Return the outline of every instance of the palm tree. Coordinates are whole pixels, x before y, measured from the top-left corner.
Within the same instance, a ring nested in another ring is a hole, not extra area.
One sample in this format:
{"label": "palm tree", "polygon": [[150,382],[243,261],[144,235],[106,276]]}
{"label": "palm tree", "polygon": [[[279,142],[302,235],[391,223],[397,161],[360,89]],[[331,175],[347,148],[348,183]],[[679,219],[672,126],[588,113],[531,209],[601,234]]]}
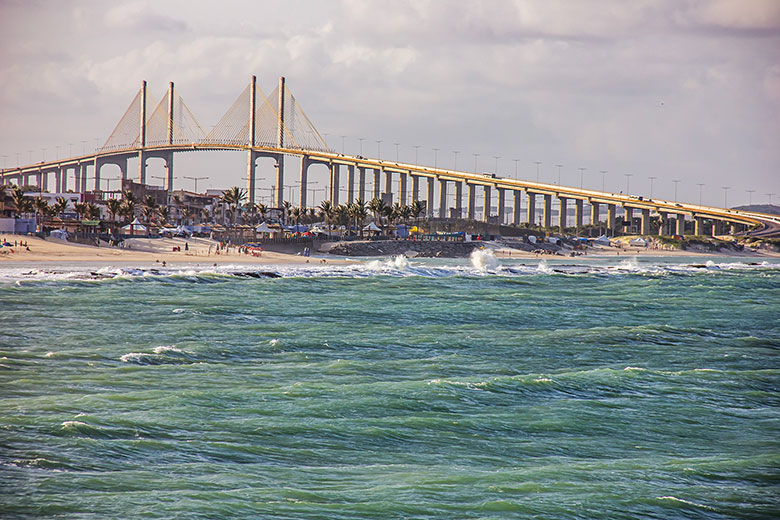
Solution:
{"label": "palm tree", "polygon": [[87,213],[89,208],[87,202],[78,202],[74,204],[74,211],[76,212],[78,220],[82,220]]}
{"label": "palm tree", "polygon": [[318,213],[325,223],[326,225],[330,226],[334,208],[329,200],[323,200],[320,205]]}
{"label": "palm tree", "polygon": [[160,217],[161,223],[163,225],[167,225],[168,221],[170,217],[170,211],[168,207],[166,206],[161,206],[163,207],[159,207],[157,212]]}
{"label": "palm tree", "polygon": [[5,209],[5,199],[7,187],[8,186],[4,184],[0,184],[0,215],[2,215]]}
{"label": "palm tree", "polygon": [[155,199],[153,195],[147,195],[144,199],[142,205],[142,213],[147,225],[151,224],[151,223],[158,211],[158,206]]}
{"label": "palm tree", "polygon": [[176,215],[179,216],[179,224],[182,224],[181,219],[179,209],[182,204],[182,200],[180,195],[179,194],[175,194],[171,197],[170,202],[170,204],[174,207],[176,211]]}
{"label": "palm tree", "polygon": [[16,211],[17,216],[20,216],[26,213],[29,213],[32,209],[32,200],[26,196],[24,191],[17,187],[12,193],[12,198]]}
{"label": "palm tree", "polygon": [[228,207],[234,210],[230,213],[233,215],[232,224],[235,225],[235,219],[238,212],[237,210],[246,198],[246,190],[235,186],[223,192],[222,201],[229,206]]}
{"label": "palm tree", "polygon": [[291,205],[292,204],[288,201],[283,201],[283,218],[285,225],[289,224],[288,220],[290,215]]}
{"label": "palm tree", "polygon": [[100,210],[98,206],[90,202],[91,203],[86,203],[86,215],[88,219],[93,220],[99,220],[101,215]]}
{"label": "palm tree", "polygon": [[296,228],[296,232],[298,231],[298,227],[300,219],[302,215],[301,208],[297,207],[294,207],[289,210],[290,211],[290,215],[295,223]]}
{"label": "palm tree", "polygon": [[43,198],[39,196],[33,200],[33,203],[36,219],[40,213],[42,217],[44,216],[48,207],[48,202]]}
{"label": "palm tree", "polygon": [[266,205],[262,203],[259,203],[255,206],[257,206],[257,211],[260,215],[262,221],[265,221],[268,209]]}
{"label": "palm tree", "polygon": [[66,210],[69,203],[68,199],[61,196],[56,198],[56,202],[53,206],[55,213],[59,215],[61,220],[64,220],[64,214]]}
{"label": "palm tree", "polygon": [[109,214],[112,220],[115,221],[117,216],[120,212],[122,208],[122,204],[120,200],[116,199],[110,199],[106,201],[106,207]]}
{"label": "palm tree", "polygon": [[418,200],[414,200],[410,207],[410,212],[411,216],[415,219],[415,225],[418,226],[419,224],[419,216],[423,213],[423,208],[422,203]]}
{"label": "palm tree", "polygon": [[386,205],[382,199],[378,198],[373,198],[368,205],[368,209],[371,210],[374,215],[374,221],[381,229],[383,226],[381,218],[385,210]]}

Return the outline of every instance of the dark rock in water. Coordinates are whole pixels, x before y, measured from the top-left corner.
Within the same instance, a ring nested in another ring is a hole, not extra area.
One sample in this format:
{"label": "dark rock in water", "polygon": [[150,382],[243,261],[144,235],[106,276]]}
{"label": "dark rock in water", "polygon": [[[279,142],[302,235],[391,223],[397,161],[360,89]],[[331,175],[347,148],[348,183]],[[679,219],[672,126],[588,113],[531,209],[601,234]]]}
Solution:
{"label": "dark rock in water", "polygon": [[435,241],[389,240],[381,241],[360,241],[340,242],[329,250],[329,254],[359,257],[364,256],[391,256],[402,255],[414,257],[441,258],[453,258],[468,257],[471,252],[484,246],[483,242]]}
{"label": "dark rock in water", "polygon": [[237,277],[252,278],[279,278],[282,276],[277,273],[273,272],[233,272],[232,275]]}

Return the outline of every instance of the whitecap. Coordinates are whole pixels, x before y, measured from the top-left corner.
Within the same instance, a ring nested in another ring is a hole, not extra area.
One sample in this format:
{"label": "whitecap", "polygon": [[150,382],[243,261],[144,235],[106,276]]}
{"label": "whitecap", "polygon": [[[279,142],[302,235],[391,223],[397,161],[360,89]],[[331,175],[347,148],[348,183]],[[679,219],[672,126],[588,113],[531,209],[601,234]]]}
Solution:
{"label": "whitecap", "polygon": [[71,421],[65,421],[60,425],[64,428],[70,428],[82,426],[89,426],[85,423],[81,421],[69,420]]}
{"label": "whitecap", "polygon": [[476,269],[484,271],[490,269],[496,269],[498,262],[494,255],[492,250],[484,249],[476,249],[470,255],[470,259],[472,266]]}

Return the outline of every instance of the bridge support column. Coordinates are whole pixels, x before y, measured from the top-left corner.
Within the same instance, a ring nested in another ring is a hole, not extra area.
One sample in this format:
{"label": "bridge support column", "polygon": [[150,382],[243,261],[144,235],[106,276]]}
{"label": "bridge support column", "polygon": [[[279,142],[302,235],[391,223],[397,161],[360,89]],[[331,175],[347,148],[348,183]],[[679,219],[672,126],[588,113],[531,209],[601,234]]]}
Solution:
{"label": "bridge support column", "polygon": [[434,215],[435,199],[435,178],[431,177],[427,177],[427,194],[426,209],[427,217],[431,219]]}
{"label": "bridge support column", "polygon": [[584,207],[583,209],[584,203],[582,199],[576,199],[575,204],[575,224],[578,229],[583,228],[584,212]]}
{"label": "bridge support column", "polygon": [[552,196],[548,194],[544,194],[544,206],[543,215],[544,227],[547,228],[551,227],[552,217],[551,213],[552,207]]}
{"label": "bridge support column", "polygon": [[366,198],[366,171],[365,167],[358,167],[358,196],[363,203],[367,202],[365,196]]}
{"label": "bridge support column", "polygon": [[612,231],[613,237],[614,235],[616,220],[616,205],[612,204],[608,204],[607,207],[607,228]]}
{"label": "bridge support column", "polygon": [[[559,220],[558,225],[561,233],[566,228],[567,220],[567,199],[563,197],[559,197]],[[582,202],[577,200],[576,202]]]}
{"label": "bridge support column", "polygon": [[276,162],[275,166],[276,170],[275,205],[279,208],[283,207],[284,197],[284,154],[279,154],[275,156]]}
{"label": "bridge support column", "polygon": [[455,211],[455,218],[459,219],[463,218],[463,209],[462,205],[463,193],[463,181],[454,181],[455,191],[455,199],[454,203]]}
{"label": "bridge support column", "polygon": [[694,235],[702,235],[703,233],[703,220],[705,220],[701,217],[695,216],[694,219]]}
{"label": "bridge support column", "polygon": [[470,220],[475,220],[475,213],[476,191],[476,185],[467,183],[467,189],[468,193],[467,198],[467,218]]}
{"label": "bridge support column", "polygon": [[624,207],[624,225],[628,225],[630,227],[634,226],[633,225],[633,208],[630,208]]}
{"label": "bridge support column", "polygon": [[248,152],[247,161],[247,195],[249,203],[254,203],[255,199],[256,173],[256,167],[257,153],[250,149]]}
{"label": "bridge support column", "polygon": [[420,178],[418,175],[414,175],[410,174],[412,182],[412,191],[411,196],[412,202],[420,200],[419,193],[420,188],[419,184]]}
{"label": "bridge support column", "polygon": [[299,175],[300,191],[300,197],[299,199],[301,208],[305,208],[307,205],[308,179],[308,174],[309,160],[308,156],[304,155],[300,159],[300,171]]}
{"label": "bridge support column", "polygon": [[731,235],[735,235],[737,232],[737,224],[735,223],[731,223],[729,228],[729,232]]}
{"label": "bridge support column", "polygon": [[641,235],[650,235],[650,209],[642,209],[641,218]]}
{"label": "bridge support column", "polygon": [[407,194],[407,190],[408,174],[403,172],[399,174],[399,203],[402,205],[406,205],[408,200]]}
{"label": "bridge support column", "polygon": [[62,191],[62,179],[64,170],[61,168],[57,170],[55,170],[55,189],[56,193],[61,193]]}
{"label": "bridge support column", "polygon": [[373,198],[380,198],[380,184],[381,180],[380,175],[380,169],[376,168],[373,171],[374,182],[373,183]]}
{"label": "bridge support column", "polygon": [[351,165],[347,165],[347,181],[348,187],[347,202],[352,204],[355,200],[355,165],[349,164]]}
{"label": "bridge support column", "polygon": [[333,206],[339,206],[339,184],[340,165],[331,163],[329,166],[330,172],[330,201]]}
{"label": "bridge support column", "polygon": [[[94,163],[94,180],[93,190],[95,191],[99,190],[100,180],[100,171],[103,164],[96,156]],[[139,152],[139,171],[144,171],[144,182],[145,180],[145,158],[143,152]]]}
{"label": "bridge support column", "polygon": [[506,201],[506,190],[502,188],[497,188],[497,212],[499,226],[504,224],[505,211]]}
{"label": "bridge support column", "polygon": [[48,191],[48,172],[41,171],[37,175],[37,185],[40,191]]}
{"label": "bridge support column", "polygon": [[669,224],[668,215],[666,212],[659,212],[659,222],[658,235],[661,236],[667,235],[666,228]]}
{"label": "bridge support column", "polygon": [[685,234],[685,215],[683,214],[678,214],[676,217],[676,234],[682,236],[686,235]]}
{"label": "bridge support column", "polygon": [[600,220],[600,203],[591,201],[591,213],[590,224],[595,227],[595,226],[599,226]]}
{"label": "bridge support column", "polygon": [[529,225],[534,225],[536,216],[536,194],[534,193],[527,192],[528,199],[527,214],[527,220]]}
{"label": "bridge support column", "polygon": [[384,172],[385,186],[383,197],[383,200],[387,200],[390,205],[393,201],[392,176],[392,172],[385,170],[381,170]]}
{"label": "bridge support column", "polygon": [[483,212],[482,219],[484,222],[488,222],[491,214],[491,203],[492,193],[491,186],[486,185],[483,190],[484,194],[483,203]]}
{"label": "bridge support column", "polygon": [[[164,189],[170,192],[174,189],[174,167],[173,163],[174,153],[173,151],[169,151],[164,157],[165,163],[165,178]],[[254,188],[252,191],[248,191],[249,202],[254,203]]]}
{"label": "bridge support column", "polygon": [[75,191],[82,194],[86,192],[87,176],[87,170],[88,166],[85,162],[79,165],[77,176],[77,180],[76,187]]}
{"label": "bridge support column", "polygon": [[443,179],[439,179],[439,218],[447,218],[447,180]]}
{"label": "bridge support column", "polygon": [[512,224],[518,227],[521,223],[521,216],[522,210],[521,206],[522,196],[522,190],[513,190],[513,215]]}

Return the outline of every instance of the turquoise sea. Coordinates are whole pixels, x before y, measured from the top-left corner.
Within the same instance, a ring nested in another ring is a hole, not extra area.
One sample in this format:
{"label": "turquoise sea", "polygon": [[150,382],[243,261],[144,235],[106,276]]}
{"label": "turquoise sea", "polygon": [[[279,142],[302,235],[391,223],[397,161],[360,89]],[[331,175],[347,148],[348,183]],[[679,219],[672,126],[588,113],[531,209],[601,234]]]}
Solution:
{"label": "turquoise sea", "polygon": [[778,518],[780,496],[780,261],[714,258],[506,261],[483,255],[470,260],[377,259],[353,265],[94,268],[75,265],[35,267],[0,265],[0,518],[493,519]]}

